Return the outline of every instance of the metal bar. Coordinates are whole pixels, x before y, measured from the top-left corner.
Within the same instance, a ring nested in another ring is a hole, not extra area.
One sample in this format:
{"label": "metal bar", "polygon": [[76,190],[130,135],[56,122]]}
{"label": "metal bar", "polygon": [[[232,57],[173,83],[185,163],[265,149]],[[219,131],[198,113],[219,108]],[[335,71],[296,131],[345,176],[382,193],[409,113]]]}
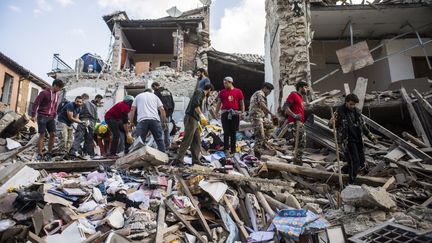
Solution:
{"label": "metal bar", "polygon": [[351,19],[348,20],[348,21],[341,32],[339,37],[339,41],[341,39],[345,31],[348,27],[351,22]]}
{"label": "metal bar", "polygon": [[421,45],[423,53],[424,53],[426,61],[428,65],[428,67],[431,71],[432,69],[431,64],[429,59],[428,56],[426,49],[425,50],[423,42],[418,32],[411,23],[407,22],[407,25],[411,26],[410,27],[416,35],[419,43]]}
{"label": "metal bar", "polygon": [[[397,54],[401,54],[407,51],[415,48],[419,46],[421,44],[416,44],[418,45],[415,45],[405,49],[398,52],[395,52],[388,55],[380,58],[374,61],[374,63],[384,60],[392,56]],[[314,85],[325,79],[330,76],[331,76],[336,73],[341,69],[339,67],[331,72],[317,80],[312,83]],[[423,43],[424,46],[432,42],[432,40],[429,40]]]}
{"label": "metal bar", "polygon": [[[407,51],[415,48],[419,46],[420,46],[420,44],[416,44],[418,45],[415,45],[400,51],[399,52],[395,52],[384,57],[382,57],[374,61],[376,62],[386,59],[391,56],[398,54],[401,54]],[[431,40],[424,42],[423,45],[426,45],[432,42],[432,40]]]}
{"label": "metal bar", "polygon": [[352,23],[350,20],[349,24],[350,36],[350,41],[352,47],[354,43],[353,42],[353,30]]}

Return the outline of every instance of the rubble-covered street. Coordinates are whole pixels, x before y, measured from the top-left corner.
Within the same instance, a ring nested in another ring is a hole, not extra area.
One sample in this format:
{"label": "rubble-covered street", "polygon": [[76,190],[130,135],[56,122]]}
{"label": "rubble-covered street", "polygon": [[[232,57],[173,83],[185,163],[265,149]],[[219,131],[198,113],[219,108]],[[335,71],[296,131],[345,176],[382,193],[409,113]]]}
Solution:
{"label": "rubble-covered street", "polygon": [[274,243],[278,242],[325,243],[432,242],[432,46],[431,2],[426,0],[410,1],[337,2],[331,0],[299,1],[265,0],[265,55],[228,53],[217,50],[210,44],[210,1],[200,1],[201,7],[183,12],[175,7],[168,9],[166,17],[151,19],[132,19],[122,10],[101,16],[110,32],[110,48],[107,61],[95,54],[87,53],[78,58],[73,69],[55,53],[52,70],[47,75],[55,80],[50,84],[0,52],[0,77],[4,76],[0,97],[0,242],[71,243],[110,243],[145,242],[168,243],[222,242]]}

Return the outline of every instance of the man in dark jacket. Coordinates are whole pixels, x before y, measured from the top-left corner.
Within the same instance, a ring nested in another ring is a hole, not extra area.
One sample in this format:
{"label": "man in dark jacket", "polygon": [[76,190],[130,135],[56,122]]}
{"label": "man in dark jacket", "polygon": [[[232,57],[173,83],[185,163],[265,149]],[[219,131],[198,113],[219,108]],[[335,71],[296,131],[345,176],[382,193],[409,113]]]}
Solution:
{"label": "man in dark jacket", "polygon": [[337,141],[344,154],[344,156],[348,163],[349,183],[350,184],[354,183],[359,169],[365,167],[365,160],[363,140],[363,135],[367,136],[371,140],[377,145],[377,140],[368,129],[362,117],[360,110],[355,107],[355,106],[359,101],[358,97],[354,94],[348,94],[345,99],[345,103],[337,108],[334,114],[334,121],[330,120],[329,125],[335,122],[335,126],[337,131]]}
{"label": "man in dark jacket", "polygon": [[[166,126],[164,129],[164,138],[165,148],[168,149],[170,145],[170,139],[169,128],[168,124],[173,121],[172,116],[174,111],[175,105],[172,94],[169,90],[165,88],[160,86],[160,83],[156,82],[153,82],[151,86],[153,90],[155,95],[160,99],[163,105],[166,115]],[[175,129],[176,127],[174,121],[173,123],[174,127],[172,128]]]}
{"label": "man in dark jacket", "polygon": [[93,157],[94,155],[93,130],[95,126],[97,119],[97,109],[95,105],[89,100],[89,95],[85,93],[81,95],[83,102],[79,115],[79,119],[83,122],[78,125],[74,134],[74,140],[71,149],[69,153],[74,156],[78,156],[77,152],[78,153],[81,149],[81,143],[85,142],[84,143],[83,150],[84,154]]}

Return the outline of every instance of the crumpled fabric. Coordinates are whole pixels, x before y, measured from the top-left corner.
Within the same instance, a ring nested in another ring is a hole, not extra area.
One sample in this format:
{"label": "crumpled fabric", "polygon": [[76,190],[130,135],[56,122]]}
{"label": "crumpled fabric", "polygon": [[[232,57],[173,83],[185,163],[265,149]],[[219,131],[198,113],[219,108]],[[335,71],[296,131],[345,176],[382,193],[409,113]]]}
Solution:
{"label": "crumpled fabric", "polygon": [[221,218],[223,221],[225,225],[228,230],[229,234],[225,242],[228,243],[232,243],[236,241],[241,241],[238,228],[234,221],[233,221],[222,205],[219,205],[219,210]]}
{"label": "crumpled fabric", "polygon": [[273,223],[276,227],[277,231],[283,234],[287,237],[292,239],[298,241],[301,234],[303,234],[306,228],[323,229],[327,228],[329,224],[325,219],[321,218],[317,215],[310,211],[306,211],[302,209],[296,210],[286,209],[282,209],[284,210],[279,211],[278,215],[273,219]]}

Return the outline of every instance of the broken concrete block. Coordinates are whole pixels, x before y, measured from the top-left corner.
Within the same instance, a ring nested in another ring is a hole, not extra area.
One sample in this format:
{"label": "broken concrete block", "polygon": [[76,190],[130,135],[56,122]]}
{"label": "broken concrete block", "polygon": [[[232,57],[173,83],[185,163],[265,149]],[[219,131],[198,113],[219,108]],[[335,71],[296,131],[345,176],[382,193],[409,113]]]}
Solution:
{"label": "broken concrete block", "polygon": [[31,184],[36,181],[40,174],[39,171],[33,169],[27,166],[23,162],[18,162],[8,166],[0,171],[0,193],[5,193],[9,187],[17,188],[21,186],[27,186]]}
{"label": "broken concrete block", "polygon": [[297,199],[292,195],[290,194],[288,194],[285,200],[285,204],[296,209],[302,208],[301,207],[301,206]]}
{"label": "broken concrete block", "polygon": [[315,203],[307,203],[304,207],[303,209],[308,210],[316,214],[322,214],[323,212],[319,205]]}
{"label": "broken concrete block", "polygon": [[353,206],[348,204],[345,204],[344,206],[343,204],[343,208],[344,212],[349,213],[354,213],[356,211],[356,207]]}
{"label": "broken concrete block", "polygon": [[149,146],[145,146],[141,148],[122,157],[117,160],[114,166],[118,168],[126,169],[133,168],[142,167],[152,165],[162,165],[168,163],[169,158],[167,154]]}
{"label": "broken concrete block", "polygon": [[124,213],[124,209],[120,207],[116,207],[105,219],[106,222],[112,227],[116,229],[119,229],[123,227],[125,223],[123,215]]}
{"label": "broken concrete block", "polygon": [[350,185],[344,189],[341,194],[344,203],[356,206],[365,207],[377,207],[389,210],[390,209],[396,207],[396,203],[392,200],[389,193],[384,189],[379,187],[379,188],[370,187],[365,185],[360,186],[354,185]]}
{"label": "broken concrete block", "polygon": [[386,220],[386,212],[379,210],[380,211],[375,211],[370,213],[370,217],[376,222],[382,222]]}
{"label": "broken concrete block", "polygon": [[13,203],[17,197],[19,195],[16,193],[6,193],[8,194],[4,194],[0,195],[0,213],[5,213],[3,214],[14,212],[15,210],[14,206],[13,208]]}

